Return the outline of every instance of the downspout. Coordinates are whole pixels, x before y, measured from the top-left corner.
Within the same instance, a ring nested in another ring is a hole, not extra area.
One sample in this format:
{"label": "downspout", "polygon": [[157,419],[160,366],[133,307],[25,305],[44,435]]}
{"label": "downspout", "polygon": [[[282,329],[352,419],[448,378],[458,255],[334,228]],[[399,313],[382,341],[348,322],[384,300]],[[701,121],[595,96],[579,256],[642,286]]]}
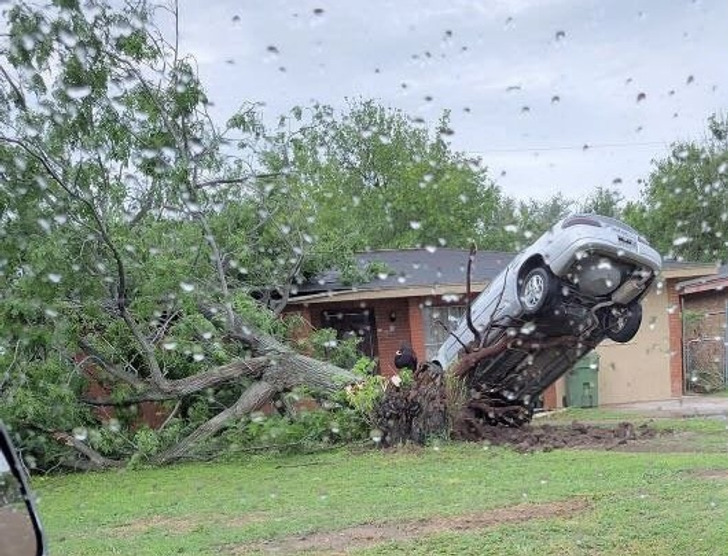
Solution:
{"label": "downspout", "polygon": [[724,387],[728,389],[728,298],[726,301],[724,321]]}
{"label": "downspout", "polygon": [[681,332],[680,345],[682,364],[682,390],[681,395],[684,395],[687,391],[686,373],[687,367],[687,351],[685,347],[686,329],[685,325],[684,312],[685,300],[683,295],[678,292],[679,303],[680,307],[680,315]]}

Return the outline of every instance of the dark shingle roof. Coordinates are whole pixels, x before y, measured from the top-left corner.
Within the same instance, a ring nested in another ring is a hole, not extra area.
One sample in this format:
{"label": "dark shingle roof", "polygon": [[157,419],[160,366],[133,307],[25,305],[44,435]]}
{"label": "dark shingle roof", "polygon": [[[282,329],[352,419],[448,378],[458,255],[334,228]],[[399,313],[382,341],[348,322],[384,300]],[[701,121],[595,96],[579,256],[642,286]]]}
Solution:
{"label": "dark shingle roof", "polygon": [[[464,285],[466,280],[466,270],[469,252],[465,250],[446,248],[429,249],[378,250],[355,255],[356,262],[362,268],[373,262],[384,263],[389,275],[375,276],[371,281],[354,285],[358,290],[393,289],[422,286],[449,285]],[[483,251],[476,254],[472,277],[472,283],[483,283],[488,282],[498,275],[513,257],[513,253]],[[342,282],[340,271],[328,271],[298,287],[297,296],[327,291],[351,290],[353,286]]]}

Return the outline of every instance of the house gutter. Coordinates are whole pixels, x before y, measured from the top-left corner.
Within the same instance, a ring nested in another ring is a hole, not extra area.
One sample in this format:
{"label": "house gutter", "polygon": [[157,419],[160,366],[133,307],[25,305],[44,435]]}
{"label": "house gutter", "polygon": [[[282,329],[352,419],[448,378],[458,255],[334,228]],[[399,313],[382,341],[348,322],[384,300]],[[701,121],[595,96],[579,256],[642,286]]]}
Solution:
{"label": "house gutter", "polygon": [[[358,301],[365,300],[417,297],[456,295],[463,295],[467,292],[465,286],[461,284],[440,284],[428,286],[415,286],[407,288],[353,289],[321,292],[313,294],[291,297],[287,305],[318,304],[330,302]],[[489,282],[472,283],[472,288],[475,293],[482,291],[487,286]]]}

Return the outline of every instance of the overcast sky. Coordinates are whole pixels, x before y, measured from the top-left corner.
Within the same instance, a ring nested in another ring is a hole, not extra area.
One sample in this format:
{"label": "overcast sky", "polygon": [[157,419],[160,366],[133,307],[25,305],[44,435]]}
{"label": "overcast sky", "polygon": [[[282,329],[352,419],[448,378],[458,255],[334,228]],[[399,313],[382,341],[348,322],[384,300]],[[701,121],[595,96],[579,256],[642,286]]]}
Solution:
{"label": "overcast sky", "polygon": [[452,109],[455,149],[480,154],[505,192],[513,196],[542,198],[559,191],[570,197],[579,197],[598,185],[619,187],[627,198],[635,198],[639,191],[638,179],[648,177],[651,159],[665,155],[671,141],[702,138],[708,116],[728,108],[728,30],[728,3],[724,0],[646,0],[642,1],[592,0],[501,0],[424,2],[417,0],[316,1],[312,2],[232,0],[181,0],[181,47],[195,55],[218,117],[229,115],[242,100],[265,101],[264,116],[269,123],[295,105],[308,105],[314,100],[341,108],[347,97],[371,98],[433,122],[446,109]]}

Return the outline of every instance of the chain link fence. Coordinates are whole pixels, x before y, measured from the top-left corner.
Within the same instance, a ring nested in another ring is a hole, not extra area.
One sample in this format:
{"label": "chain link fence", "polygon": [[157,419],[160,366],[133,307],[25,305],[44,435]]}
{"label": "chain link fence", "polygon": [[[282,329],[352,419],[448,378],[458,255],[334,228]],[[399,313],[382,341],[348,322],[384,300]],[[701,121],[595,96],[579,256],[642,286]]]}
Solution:
{"label": "chain link fence", "polygon": [[726,359],[726,350],[725,339],[720,337],[699,337],[687,341],[685,347],[686,354],[685,393],[709,393],[728,389],[728,363]]}

